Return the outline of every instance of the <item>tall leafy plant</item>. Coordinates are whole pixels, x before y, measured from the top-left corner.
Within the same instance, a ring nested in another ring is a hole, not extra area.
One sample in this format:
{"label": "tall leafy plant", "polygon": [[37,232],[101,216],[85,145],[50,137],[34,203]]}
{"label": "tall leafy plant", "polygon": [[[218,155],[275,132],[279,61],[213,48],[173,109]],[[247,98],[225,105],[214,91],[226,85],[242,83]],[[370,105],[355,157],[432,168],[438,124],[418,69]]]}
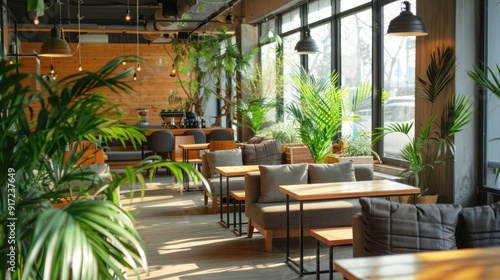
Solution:
{"label": "tall leafy plant", "polygon": [[[426,71],[426,79],[418,77],[419,85],[419,95],[427,100],[431,106],[431,114],[420,130],[417,136],[413,137],[409,134],[414,123],[394,123],[382,128],[377,128],[378,132],[375,142],[392,133],[403,133],[411,140],[401,151],[401,157],[409,163],[408,167],[401,173],[408,176],[408,181],[421,189],[420,195],[426,194],[429,189],[428,180],[431,170],[444,163],[454,159],[455,151],[453,136],[462,130],[471,121],[472,111],[468,96],[444,95],[445,89],[454,80],[455,58],[455,52],[453,47],[447,47],[443,50],[439,49],[431,54],[431,59]],[[442,97],[446,102],[443,108],[435,108],[435,101]],[[439,115],[434,111],[440,111]]]}
{"label": "tall leafy plant", "polygon": [[[134,271],[138,277],[141,266],[147,271],[148,266],[143,243],[136,229],[133,216],[119,206],[117,189],[125,183],[144,185],[145,179],[142,174],[147,170],[162,167],[170,168],[175,176],[182,180],[182,170],[191,177],[201,177],[190,165],[159,160],[154,163],[145,161],[134,167],[125,168],[124,174],[111,173],[112,180],[101,178],[96,171],[79,163],[87,150],[66,152],[67,143],[88,141],[92,143],[103,142],[114,139],[140,144],[145,138],[140,128],[125,124],[126,120],[115,103],[107,99],[101,90],[118,94],[129,93],[131,89],[127,82],[131,76],[130,71],[117,72],[123,61],[137,61],[137,57],[127,57],[113,60],[96,72],[83,71],[68,76],[56,82],[43,80],[42,76],[16,73],[16,66],[4,61],[0,63],[0,144],[0,183],[0,253],[9,259],[0,263],[0,279],[106,279],[126,279],[126,270]],[[51,204],[68,198],[72,201],[63,208],[54,208]],[[31,87],[36,80],[41,86],[41,92]],[[85,155],[90,158],[96,155]]]}
{"label": "tall leafy plant", "polygon": [[224,27],[216,33],[204,36],[198,40],[180,41],[173,42],[173,49],[175,54],[174,61],[180,74],[177,77],[182,90],[190,100],[195,112],[198,115],[203,116],[204,110],[209,97],[214,96],[222,101],[221,107],[215,121],[215,126],[220,126],[222,117],[231,115],[231,108],[236,96],[233,84],[237,74],[244,75],[246,70],[250,65],[250,60],[257,53],[258,48],[242,53],[240,52],[237,44],[232,41],[232,37],[226,33],[226,28]]}
{"label": "tall leafy plant", "polygon": [[342,109],[343,89],[337,86],[338,73],[334,72],[328,77],[324,77],[316,78],[312,75],[308,73],[302,68],[299,69],[295,68],[291,76],[292,81],[297,92],[294,96],[294,101],[285,107],[287,111],[298,125],[299,135],[301,140],[309,149],[313,159],[317,163],[323,162],[325,156],[331,152],[332,142],[332,138],[340,132],[343,119]]}

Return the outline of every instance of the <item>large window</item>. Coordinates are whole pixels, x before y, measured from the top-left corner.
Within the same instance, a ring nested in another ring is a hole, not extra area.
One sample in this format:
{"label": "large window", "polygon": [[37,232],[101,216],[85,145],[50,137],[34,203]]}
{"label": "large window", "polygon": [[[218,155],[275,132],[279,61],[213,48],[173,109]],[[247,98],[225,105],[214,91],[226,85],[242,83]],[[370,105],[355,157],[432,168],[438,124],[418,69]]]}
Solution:
{"label": "large window", "polygon": [[[284,102],[286,106],[295,90],[289,78],[293,68],[301,64],[311,73],[318,77],[329,76],[334,69],[339,72],[339,83],[347,90],[346,107],[345,113],[354,117],[354,121],[344,123],[342,129],[343,136],[354,135],[362,130],[373,131],[374,127],[380,127],[392,123],[406,123],[414,121],[415,111],[415,37],[397,37],[385,36],[389,22],[401,12],[401,1],[379,1],[387,4],[375,7],[376,13],[372,11],[371,0],[341,0],[339,7],[336,0],[309,1],[309,8],[305,3],[299,8],[295,8],[278,16],[279,28],[283,41],[284,62],[283,66]],[[303,56],[295,54],[294,47],[300,38],[301,30],[305,25],[311,29],[311,36],[318,42],[322,49],[322,53]],[[399,160],[400,149],[406,144],[405,140],[393,136],[383,141],[382,150],[377,151],[384,159]],[[381,98],[374,98],[373,85],[377,85],[377,90],[382,89]],[[262,60],[274,61],[268,54],[263,54]],[[373,21],[380,22],[382,26],[373,26]],[[372,15],[380,15],[384,18],[374,19]],[[304,12],[308,10],[308,17],[302,18]],[[412,8],[416,5],[416,0],[411,0]],[[373,50],[380,50],[376,54]],[[374,38],[383,38],[375,41]]]}
{"label": "large window", "polygon": [[364,10],[341,19],[341,68],[339,72],[341,73],[341,85],[348,90],[348,96],[344,101],[346,109],[345,114],[350,115],[355,117],[355,121],[345,122],[342,131],[342,135],[350,135],[354,137],[359,130],[371,131],[372,113],[372,43],[372,31],[371,22],[372,14],[370,10]]}
{"label": "large window", "polygon": [[[415,118],[415,44],[416,40],[415,37],[406,37],[384,36],[384,51],[383,55],[384,71],[384,89],[382,97],[383,103],[382,112],[383,122],[383,126],[395,123],[413,123]],[[387,157],[400,158],[400,150],[409,142],[409,138],[401,134],[392,134],[383,139],[384,149],[383,155]],[[383,7],[384,21],[384,33],[388,28],[389,22],[400,13],[400,2],[394,2]],[[409,136],[414,137],[414,126]]]}

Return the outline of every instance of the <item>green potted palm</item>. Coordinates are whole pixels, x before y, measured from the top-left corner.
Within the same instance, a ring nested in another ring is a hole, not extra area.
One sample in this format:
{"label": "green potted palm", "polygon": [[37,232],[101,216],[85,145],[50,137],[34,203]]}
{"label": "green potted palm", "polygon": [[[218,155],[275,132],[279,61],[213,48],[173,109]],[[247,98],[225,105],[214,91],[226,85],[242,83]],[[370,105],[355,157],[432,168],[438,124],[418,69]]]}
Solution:
{"label": "green potted palm", "polygon": [[[106,98],[101,89],[117,94],[130,92],[131,88],[127,83],[133,73],[129,71],[117,72],[123,61],[137,61],[137,57],[126,57],[113,60],[96,72],[81,71],[57,81],[46,81],[40,75],[16,74],[16,66],[3,60],[0,64],[0,143],[2,152],[0,156],[0,181],[5,183],[0,187],[0,253],[9,259],[0,263],[0,279],[126,279],[126,271],[132,271],[139,277],[141,267],[147,271],[148,267],[143,243],[136,229],[133,215],[120,207],[118,189],[125,183],[144,186],[145,179],[143,173],[148,170],[163,167],[170,168],[175,176],[182,180],[183,170],[188,176],[201,178],[190,165],[151,158],[134,167],[127,167],[122,174],[111,172],[111,178],[102,178],[95,169],[81,165],[85,150],[67,153],[67,144],[73,141],[77,145],[82,142],[101,143],[111,140],[130,141],[136,146],[145,140],[142,129],[125,123],[126,119],[117,105]],[[55,209],[52,204],[67,198],[71,201],[64,207]],[[32,87],[35,81],[41,85],[41,91]],[[88,154],[89,159],[96,154]]]}
{"label": "green potted palm", "polygon": [[[394,123],[382,128],[377,128],[379,133],[374,140],[375,143],[388,134],[393,133],[404,133],[410,141],[401,151],[401,157],[408,162],[408,167],[400,174],[406,177],[409,183],[421,189],[419,200],[425,195],[427,196],[430,188],[428,179],[433,169],[442,164],[454,159],[455,147],[452,137],[459,132],[471,121],[472,111],[468,97],[453,94],[447,95],[443,94],[448,84],[454,79],[455,59],[455,53],[454,48],[448,47],[443,50],[439,49],[431,54],[431,61],[427,68],[427,79],[418,78],[421,91],[419,96],[424,97],[431,105],[431,114],[425,123],[420,129],[415,138],[409,135],[414,123]],[[444,98],[446,102],[444,108],[434,108],[434,102],[439,98]],[[441,111],[439,118],[435,111]],[[434,199],[437,201],[437,194]]]}
{"label": "green potted palm", "polygon": [[295,100],[286,106],[286,110],[293,118],[298,127],[299,136],[303,144],[308,147],[314,163],[322,163],[326,155],[331,153],[332,145],[332,139],[340,132],[342,122],[344,119],[342,112],[343,89],[337,86],[338,74],[334,70],[329,77],[316,78],[308,73],[302,68],[299,69],[295,69],[291,76],[292,81],[297,92],[293,98]]}

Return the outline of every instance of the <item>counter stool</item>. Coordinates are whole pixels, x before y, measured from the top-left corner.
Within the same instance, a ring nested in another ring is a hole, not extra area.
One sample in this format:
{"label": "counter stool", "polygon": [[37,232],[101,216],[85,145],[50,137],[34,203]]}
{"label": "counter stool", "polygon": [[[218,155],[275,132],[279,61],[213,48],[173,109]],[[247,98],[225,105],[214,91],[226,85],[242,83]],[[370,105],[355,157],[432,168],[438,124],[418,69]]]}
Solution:
{"label": "counter stool", "polygon": [[316,239],[316,279],[319,279],[320,271],[320,241],[328,246],[329,246],[329,279],[332,280],[333,278],[333,247],[341,245],[352,245],[352,227],[337,227],[333,228],[312,229],[309,234]]}

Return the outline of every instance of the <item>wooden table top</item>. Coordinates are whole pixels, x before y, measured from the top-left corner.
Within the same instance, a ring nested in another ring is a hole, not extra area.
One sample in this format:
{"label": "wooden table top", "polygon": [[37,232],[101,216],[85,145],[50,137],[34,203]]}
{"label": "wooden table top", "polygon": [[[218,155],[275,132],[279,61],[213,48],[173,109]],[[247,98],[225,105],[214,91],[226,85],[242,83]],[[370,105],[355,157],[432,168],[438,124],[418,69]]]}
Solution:
{"label": "wooden table top", "polygon": [[411,254],[402,254],[394,255],[335,260],[334,265],[336,270],[342,273],[345,278],[349,280],[358,279],[461,279],[465,280],[474,279],[500,279],[500,247],[465,249],[443,251],[427,252]]}
{"label": "wooden table top", "polygon": [[346,198],[353,198],[365,196],[380,196],[403,195],[411,195],[420,193],[420,189],[412,186],[388,180],[375,180],[371,181],[365,181],[345,182],[331,183],[309,184],[287,185],[280,185],[278,190],[300,201],[329,199]]}
{"label": "wooden table top", "polygon": [[209,143],[199,143],[195,144],[179,144],[178,146],[184,150],[200,150],[207,149],[209,145]]}
{"label": "wooden table top", "polygon": [[236,191],[231,191],[230,194],[232,197],[239,201],[241,200],[245,200],[245,191],[243,190],[234,190]]}
{"label": "wooden table top", "polygon": [[218,173],[224,176],[228,177],[232,177],[243,176],[247,173],[251,171],[259,171],[259,165],[243,165],[241,166],[223,166],[217,167],[215,168]]}

